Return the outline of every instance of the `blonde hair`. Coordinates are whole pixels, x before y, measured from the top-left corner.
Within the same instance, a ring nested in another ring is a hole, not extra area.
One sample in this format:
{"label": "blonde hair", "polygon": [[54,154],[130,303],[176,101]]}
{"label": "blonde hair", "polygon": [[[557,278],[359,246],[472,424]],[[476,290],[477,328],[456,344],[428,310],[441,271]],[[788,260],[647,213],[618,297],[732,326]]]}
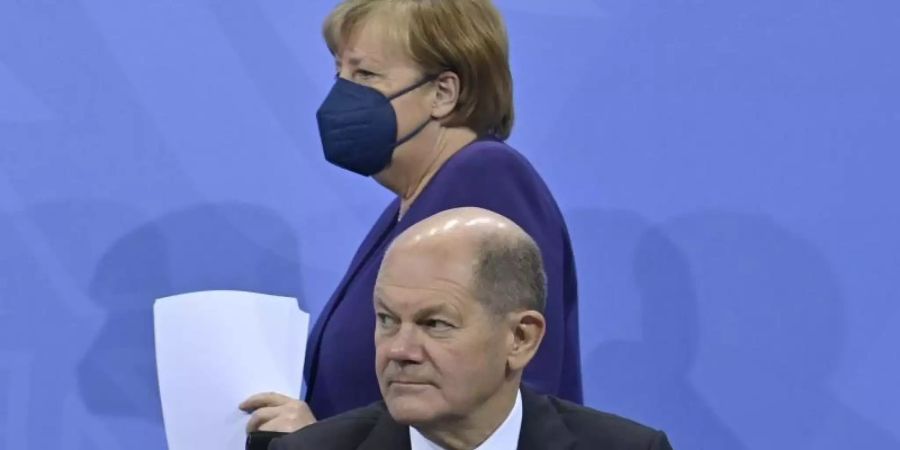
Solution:
{"label": "blonde hair", "polygon": [[399,44],[409,57],[421,67],[426,75],[436,75],[447,70],[454,73],[460,78],[460,91],[456,108],[445,122],[446,126],[467,126],[480,135],[489,134],[501,139],[509,138],[514,120],[513,98],[507,33],[499,12],[489,0],[344,0],[330,13],[323,26],[323,36],[332,54],[339,54],[343,43],[362,23],[375,17],[390,21],[385,28],[390,38]]}

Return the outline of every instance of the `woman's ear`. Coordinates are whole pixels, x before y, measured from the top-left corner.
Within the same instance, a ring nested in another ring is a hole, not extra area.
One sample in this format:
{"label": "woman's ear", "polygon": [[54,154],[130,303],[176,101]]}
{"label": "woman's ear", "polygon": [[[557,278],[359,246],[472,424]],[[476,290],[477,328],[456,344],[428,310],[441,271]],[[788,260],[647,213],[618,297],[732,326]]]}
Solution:
{"label": "woman's ear", "polygon": [[517,371],[523,370],[536,353],[545,334],[546,330],[546,323],[542,314],[536,311],[531,310],[521,312],[513,313],[510,318],[512,327],[512,341],[508,356],[507,364],[510,370]]}
{"label": "woman's ear", "polygon": [[443,119],[450,115],[455,109],[459,99],[460,89],[460,81],[458,76],[454,73],[449,71],[444,71],[434,80],[435,92],[432,107],[432,116],[436,119]]}

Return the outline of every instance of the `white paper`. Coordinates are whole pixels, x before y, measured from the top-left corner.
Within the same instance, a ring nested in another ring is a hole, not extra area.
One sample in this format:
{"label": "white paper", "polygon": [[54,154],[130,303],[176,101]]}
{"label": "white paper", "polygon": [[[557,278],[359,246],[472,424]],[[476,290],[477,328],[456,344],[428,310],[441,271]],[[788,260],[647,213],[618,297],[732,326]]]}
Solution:
{"label": "white paper", "polygon": [[296,398],[300,394],[309,320],[309,315],[298,308],[296,299],[239,291],[203,291],[158,299],[154,305],[154,322],[157,368],[166,436],[170,450],[244,450],[246,438],[245,426],[250,416],[239,410],[238,405],[249,396],[263,392],[277,392]]}

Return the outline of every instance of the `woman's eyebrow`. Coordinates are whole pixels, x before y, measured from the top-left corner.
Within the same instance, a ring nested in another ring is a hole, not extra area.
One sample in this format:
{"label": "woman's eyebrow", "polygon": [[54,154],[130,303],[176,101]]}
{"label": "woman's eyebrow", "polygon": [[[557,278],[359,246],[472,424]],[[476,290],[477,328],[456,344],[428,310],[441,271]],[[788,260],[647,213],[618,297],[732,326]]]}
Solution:
{"label": "woman's eyebrow", "polygon": [[347,58],[347,63],[353,67],[357,67],[363,64],[378,67],[384,66],[382,60],[374,56],[370,55],[366,55],[364,56],[351,56]]}

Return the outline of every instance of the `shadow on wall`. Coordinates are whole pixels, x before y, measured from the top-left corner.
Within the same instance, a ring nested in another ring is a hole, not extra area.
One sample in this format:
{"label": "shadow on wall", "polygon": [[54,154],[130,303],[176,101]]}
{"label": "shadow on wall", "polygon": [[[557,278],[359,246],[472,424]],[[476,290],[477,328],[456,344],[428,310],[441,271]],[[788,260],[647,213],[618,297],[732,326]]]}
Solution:
{"label": "shadow on wall", "polygon": [[72,330],[77,327],[62,300],[64,294],[55,289],[53,276],[35,250],[34,241],[23,232],[30,224],[25,215],[0,213],[0,449],[58,448],[60,435],[64,426],[63,400],[73,389],[71,375],[65,371],[71,368],[70,359],[77,358],[85,340]]}
{"label": "shadow on wall", "polygon": [[71,199],[35,204],[10,216],[0,216],[0,295],[9,307],[0,312],[0,346],[10,371],[7,381],[0,373],[0,384],[10,382],[8,402],[1,401],[13,415],[0,433],[0,447],[21,449],[38,448],[89,448],[96,449],[119,448],[110,429],[87,414],[80,400],[75,370],[101,322],[100,310],[86,294],[91,270],[110,241],[109,237],[139,222],[139,215],[129,207],[111,202],[92,199]]}
{"label": "shadow on wall", "polygon": [[[659,226],[647,227],[636,241],[633,256],[619,262],[633,268],[632,278],[640,299],[642,335],[638,341],[611,341],[585,352],[588,396],[593,405],[640,419],[668,431],[677,447],[704,449],[737,448],[766,449],[795,449],[898,448],[898,443],[890,435],[843,404],[828,388],[827,381],[839,360],[844,330],[842,300],[838,283],[824,256],[810,243],[763,216],[720,211],[711,211],[682,216]],[[599,234],[610,229],[603,226],[619,219],[599,213],[594,216]],[[616,239],[614,233],[602,239]]]}
{"label": "shadow on wall", "polygon": [[[601,343],[583,347],[585,401],[592,406],[628,417],[666,431],[675,448],[694,449],[745,449],[738,438],[690,382],[688,376],[697,348],[698,319],[696,301],[690,271],[684,256],[668,239],[637,214],[620,210],[583,210],[567,215],[575,239],[581,290],[582,336],[588,331],[585,324],[598,323],[607,336],[629,336],[628,340],[600,338]],[[583,340],[598,341],[586,335]]]}
{"label": "shadow on wall", "polygon": [[187,292],[217,289],[243,290],[302,298],[298,240],[292,228],[273,211],[246,204],[225,203],[202,205],[171,214],[146,224],[126,234],[109,248],[98,264],[90,285],[90,294],[109,315],[78,368],[80,391],[89,410],[96,414],[121,417],[135,417],[162,423],[155,364],[152,307],[155,298]]}

